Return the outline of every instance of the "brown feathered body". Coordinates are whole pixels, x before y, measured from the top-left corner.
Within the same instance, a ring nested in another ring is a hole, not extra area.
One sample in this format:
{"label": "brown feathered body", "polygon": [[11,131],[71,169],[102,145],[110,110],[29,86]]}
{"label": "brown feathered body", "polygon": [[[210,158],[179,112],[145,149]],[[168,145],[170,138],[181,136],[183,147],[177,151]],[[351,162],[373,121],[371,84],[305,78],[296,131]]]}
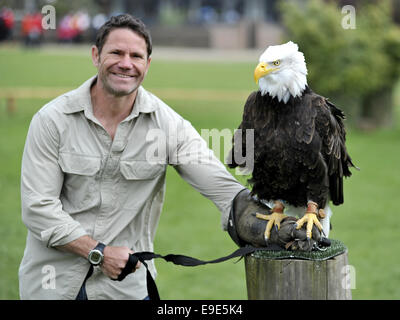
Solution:
{"label": "brown feathered body", "polygon": [[294,206],[306,206],[309,200],[316,202],[320,208],[324,208],[330,198],[335,205],[343,204],[343,178],[351,175],[349,167],[354,166],[345,146],[346,133],[343,122],[344,118],[343,112],[323,97],[314,93],[310,88],[306,87],[302,95],[295,98],[291,97],[287,103],[280,102],[267,94],[262,96],[260,91],[253,92],[248,98],[245,105],[242,122],[239,127],[242,131],[241,148],[235,148],[235,136],[230,156],[232,160],[231,168],[245,165],[236,163],[235,159],[241,159],[235,153],[248,151],[252,146],[246,140],[245,135],[246,129],[254,129],[254,165],[251,178],[249,182],[252,187],[252,193],[262,200],[283,200]]}

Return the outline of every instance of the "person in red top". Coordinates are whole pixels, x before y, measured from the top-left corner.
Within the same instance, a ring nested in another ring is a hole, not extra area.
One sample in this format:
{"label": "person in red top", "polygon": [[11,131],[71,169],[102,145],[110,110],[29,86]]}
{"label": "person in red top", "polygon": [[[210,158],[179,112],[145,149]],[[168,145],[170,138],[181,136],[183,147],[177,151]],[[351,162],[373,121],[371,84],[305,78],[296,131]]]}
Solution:
{"label": "person in red top", "polygon": [[22,33],[24,37],[25,41],[25,43],[27,46],[40,44],[42,37],[43,32],[42,23],[42,15],[39,13],[28,13],[23,17],[22,22]]}
{"label": "person in red top", "polygon": [[3,40],[7,39],[11,36],[12,30],[14,26],[14,15],[12,10],[4,7],[0,12],[0,41]]}

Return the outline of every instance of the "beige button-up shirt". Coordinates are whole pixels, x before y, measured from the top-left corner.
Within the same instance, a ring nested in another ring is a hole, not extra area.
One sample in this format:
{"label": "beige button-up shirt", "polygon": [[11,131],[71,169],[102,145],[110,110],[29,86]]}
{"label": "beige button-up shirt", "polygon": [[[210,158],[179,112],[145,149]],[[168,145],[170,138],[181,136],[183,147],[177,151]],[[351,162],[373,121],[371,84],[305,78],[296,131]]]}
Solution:
{"label": "beige button-up shirt", "polygon": [[[33,116],[27,137],[22,161],[21,184],[22,218],[28,229],[25,252],[19,269],[20,299],[75,299],[90,266],[88,260],[73,254],[60,251],[53,247],[65,244],[86,234],[108,245],[129,247],[134,251],[153,251],[153,242],[164,199],[166,165],[172,165],[187,182],[216,205],[221,212],[222,226],[225,230],[232,200],[244,187],[235,180],[207,146],[205,142],[190,124],[154,95],[140,87],[131,114],[120,123],[113,141],[94,115],[90,95],[90,86],[98,79],[94,76],[77,89],[60,96],[46,105]],[[145,270],[143,266],[120,282],[110,280],[97,267],[86,283],[88,299],[142,299],[147,296]],[[157,272],[151,260],[149,266],[154,278]]]}

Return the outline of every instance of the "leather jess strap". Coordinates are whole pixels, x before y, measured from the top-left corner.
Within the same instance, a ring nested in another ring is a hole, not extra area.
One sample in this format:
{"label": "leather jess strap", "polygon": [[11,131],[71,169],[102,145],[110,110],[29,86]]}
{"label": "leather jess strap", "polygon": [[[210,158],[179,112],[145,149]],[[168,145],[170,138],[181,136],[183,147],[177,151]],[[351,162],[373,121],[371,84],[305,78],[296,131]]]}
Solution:
{"label": "leather jess strap", "polygon": [[214,260],[206,261],[201,260],[191,257],[183,255],[168,254],[164,256],[151,252],[138,252],[130,255],[126,265],[119,276],[117,280],[122,281],[126,276],[132,272],[139,260],[146,268],[147,289],[150,300],[160,300],[160,298],[157,287],[153,278],[148,268],[146,261],[157,258],[161,258],[168,262],[171,262],[177,265],[184,266],[196,266],[214,263],[218,263],[237,257],[242,257],[253,252],[259,248],[258,248],[249,245],[241,247],[228,256],[222,257]]}

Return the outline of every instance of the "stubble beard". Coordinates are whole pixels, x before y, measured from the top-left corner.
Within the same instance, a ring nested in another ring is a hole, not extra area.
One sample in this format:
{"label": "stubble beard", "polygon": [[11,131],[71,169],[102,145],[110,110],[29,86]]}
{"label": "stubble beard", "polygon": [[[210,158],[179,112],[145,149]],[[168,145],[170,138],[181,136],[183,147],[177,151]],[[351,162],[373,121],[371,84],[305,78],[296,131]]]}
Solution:
{"label": "stubble beard", "polygon": [[121,97],[129,95],[136,91],[139,85],[135,84],[133,84],[131,88],[127,90],[121,89],[117,89],[112,86],[109,82],[108,80],[108,76],[107,71],[103,71],[101,75],[101,81],[104,89],[110,94],[116,97]]}

